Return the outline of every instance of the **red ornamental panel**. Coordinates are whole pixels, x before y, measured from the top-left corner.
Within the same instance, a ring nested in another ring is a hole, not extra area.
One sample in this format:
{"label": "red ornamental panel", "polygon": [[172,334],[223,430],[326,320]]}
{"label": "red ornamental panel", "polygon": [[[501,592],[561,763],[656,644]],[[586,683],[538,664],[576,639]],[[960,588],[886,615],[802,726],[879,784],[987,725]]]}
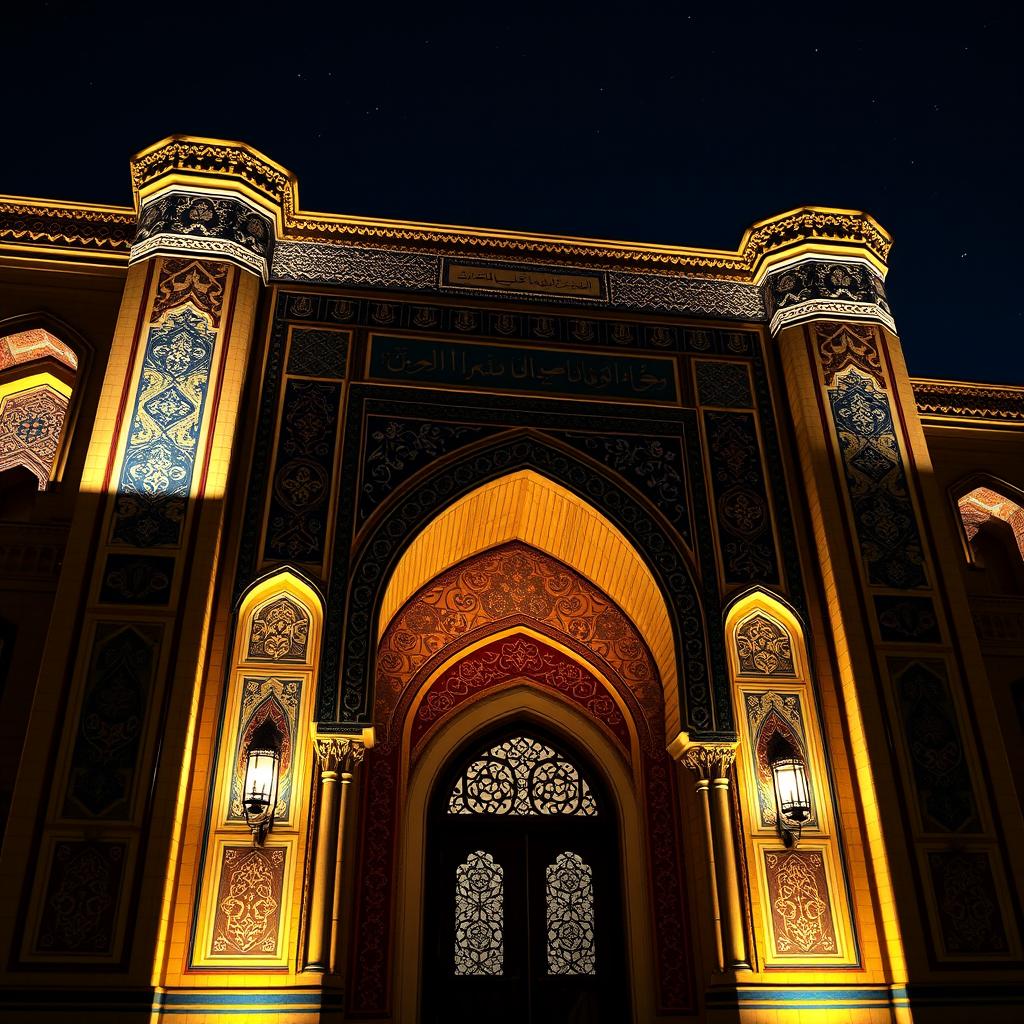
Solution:
{"label": "red ornamental panel", "polygon": [[[413,681],[398,701],[390,734],[366,755],[361,831],[362,840],[350,986],[350,1011],[360,1014],[387,1014],[390,1003],[390,954],[393,937],[393,890],[398,840],[399,787],[401,780],[401,727],[417,688]],[[610,733],[630,758],[629,730],[620,705],[589,670],[561,651],[527,634],[514,634],[472,651],[435,680],[417,705],[411,731],[412,762],[418,755],[433,729],[448,715],[496,688],[525,679],[575,705]],[[675,772],[671,758],[660,748],[644,742],[640,767],[646,812],[647,845],[650,859],[659,1007],[664,1012],[693,1012],[693,994],[681,854]],[[648,725],[656,735],[664,734],[662,721],[647,722],[635,695],[618,680],[613,680],[619,697],[631,714],[642,737]]]}
{"label": "red ornamental panel", "polygon": [[815,851],[771,851],[764,854],[769,894],[775,952],[780,956],[834,955],[837,951],[837,942],[828,888],[823,855]]}
{"label": "red ornamental panel", "polygon": [[250,846],[226,846],[223,851],[222,873],[217,898],[211,952],[215,956],[268,958],[276,956],[278,950],[280,917],[286,853],[284,849],[264,849]]}

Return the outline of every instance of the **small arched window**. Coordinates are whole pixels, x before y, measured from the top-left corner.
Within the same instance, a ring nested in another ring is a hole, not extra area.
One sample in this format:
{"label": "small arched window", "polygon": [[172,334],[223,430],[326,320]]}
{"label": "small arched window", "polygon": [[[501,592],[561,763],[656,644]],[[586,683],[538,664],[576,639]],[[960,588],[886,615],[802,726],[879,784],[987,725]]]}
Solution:
{"label": "small arched window", "polygon": [[972,562],[987,571],[993,590],[1003,593],[1024,593],[1024,508],[1013,499],[988,486],[977,486],[958,498],[958,507]]}
{"label": "small arched window", "polygon": [[70,404],[79,368],[79,360],[73,349],[48,330],[38,327],[0,335],[0,473],[18,466],[29,471],[36,478],[38,490],[44,490],[54,477],[58,462]]}

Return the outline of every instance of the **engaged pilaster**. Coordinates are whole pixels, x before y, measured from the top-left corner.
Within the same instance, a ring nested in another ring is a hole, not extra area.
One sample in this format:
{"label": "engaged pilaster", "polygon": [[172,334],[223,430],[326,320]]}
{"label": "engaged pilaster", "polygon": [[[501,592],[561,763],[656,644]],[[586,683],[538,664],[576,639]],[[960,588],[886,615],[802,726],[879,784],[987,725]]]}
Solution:
{"label": "engaged pilaster", "polygon": [[743,908],[741,902],[729,786],[729,773],[736,756],[737,746],[735,742],[695,742],[683,746],[680,761],[696,775],[696,790],[701,807],[705,828],[705,841],[708,863],[710,898],[712,908],[718,969],[740,969],[750,967],[746,951]]}
{"label": "engaged pilaster", "polygon": [[316,849],[312,891],[310,902],[306,969],[321,972],[334,971],[337,965],[342,857],[348,790],[355,766],[363,760],[365,748],[361,740],[336,736],[316,736],[314,741],[320,772],[319,811],[316,832]]}
{"label": "engaged pilaster", "polygon": [[[1019,942],[1000,896],[1015,873],[998,843],[992,821],[1001,798],[1013,799],[1003,764],[989,764],[997,795],[990,802],[976,720],[986,720],[997,731],[961,583],[944,530],[934,527],[945,497],[934,490],[928,452],[883,283],[890,239],[867,215],[835,211],[832,235],[810,228],[797,243],[765,252],[757,272],[782,366],[835,649],[844,713],[866,827],[875,841],[868,845],[870,883],[885,911],[879,921],[897,980],[911,979],[937,961],[950,965],[973,956],[1013,959]],[[973,892],[986,893],[984,919],[967,930],[943,911],[969,876]],[[922,919],[918,893],[922,893],[931,919]],[[937,761],[949,766],[935,775]]]}
{"label": "engaged pilaster", "polygon": [[[241,146],[172,138],[140,154],[132,163],[139,224],[90,443],[52,622],[57,623],[47,642],[26,748],[37,762],[21,774],[0,874],[8,891],[19,891],[21,877],[35,878],[20,910],[13,899],[0,924],[11,962],[105,965],[133,984],[148,984],[165,927],[181,825],[181,790],[188,785],[193,700],[204,666],[210,611],[219,558],[224,504],[261,280],[266,280],[284,184],[270,164],[260,179],[261,157]],[[97,913],[65,915],[63,904],[86,897]]]}

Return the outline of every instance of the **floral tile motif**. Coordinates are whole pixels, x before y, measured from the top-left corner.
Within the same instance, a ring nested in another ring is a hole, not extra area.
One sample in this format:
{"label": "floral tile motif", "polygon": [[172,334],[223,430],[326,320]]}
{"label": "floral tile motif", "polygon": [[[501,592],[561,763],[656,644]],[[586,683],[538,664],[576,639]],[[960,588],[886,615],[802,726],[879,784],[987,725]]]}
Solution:
{"label": "floral tile motif", "polygon": [[909,496],[908,483],[887,397],[875,380],[852,368],[837,376],[828,394],[838,435],[841,454],[863,563],[870,584],[901,589],[913,589],[927,585],[922,544],[914,509]]}
{"label": "floral tile motif", "polygon": [[275,463],[264,555],[267,559],[305,563],[319,563],[324,557],[341,390],[341,384],[306,380],[289,379],[286,384],[277,455]]}
{"label": "floral tile motif", "polygon": [[123,871],[126,847],[123,842],[67,840],[55,843],[51,872],[43,902],[43,909],[36,941],[36,951],[49,954],[89,954],[102,956],[112,951],[117,905]]}
{"label": "floral tile motif", "polygon": [[[774,784],[768,756],[770,745],[776,736],[780,736],[806,759],[807,753],[804,718],[801,700],[798,694],[768,692],[744,693],[744,709],[746,716],[749,741],[748,754],[756,786],[760,826],[773,829],[777,822],[777,810]],[[817,827],[817,812],[812,802],[811,812],[803,827],[808,829]]]}
{"label": "floral tile motif", "polygon": [[162,626],[141,624],[126,627],[119,623],[100,623],[97,627],[81,711],[75,736],[67,789],[62,815],[69,819],[98,818],[109,820],[129,820],[145,726],[153,694]]}
{"label": "floral tile motif", "polygon": [[0,472],[15,466],[24,466],[38,478],[40,491],[47,486],[59,446],[60,437],[68,407],[67,398],[42,383],[41,385],[10,395],[0,407]]}
{"label": "floral tile motif", "polygon": [[924,830],[931,832],[979,832],[980,826],[972,781],[961,736],[957,712],[950,691],[945,662],[937,658],[923,659],[890,659],[890,666]]}
{"label": "floral tile motif", "polygon": [[379,505],[416,472],[429,466],[439,457],[483,437],[491,436],[498,431],[478,426],[437,423],[432,421],[378,417],[368,417],[366,423],[367,442],[359,498],[359,519],[364,522]]}
{"label": "floral tile motif", "polygon": [[750,616],[741,623],[736,632],[737,656],[741,674],[757,676],[795,676],[791,639],[785,628],[767,616],[758,613]]}
{"label": "floral tile motif", "polygon": [[318,330],[303,328],[293,330],[286,370],[288,374],[341,380],[345,375],[349,338],[348,333],[334,330]]}
{"label": "floral tile motif", "polygon": [[738,409],[748,409],[753,407],[753,401],[748,368],[744,363],[716,360],[698,360],[695,365],[699,401],[701,405]]}
{"label": "floral tile motif", "polygon": [[294,679],[262,678],[244,678],[236,731],[237,738],[232,775],[230,804],[227,816],[229,820],[244,820],[244,812],[242,804],[246,767],[246,755],[252,735],[267,719],[273,724],[281,738],[278,790],[278,801],[275,811],[275,819],[282,821],[289,819],[292,790],[292,764],[302,688],[301,681]]}
{"label": "floral tile motif", "polygon": [[983,851],[930,851],[928,857],[941,929],[943,946],[948,955],[989,955],[1009,952],[1009,946],[1000,908],[1000,898],[996,890],[989,855]]}
{"label": "floral tile motif", "polygon": [[206,260],[178,259],[166,258],[163,264],[152,313],[153,322],[158,322],[167,311],[176,309],[190,301],[201,311],[208,314],[214,328],[219,327],[229,269],[224,263]]}
{"label": "floral tile motif", "polygon": [[180,543],[187,499],[190,492],[216,337],[205,318],[187,306],[178,313],[171,313],[161,326],[151,328],[148,336],[125,455],[118,486],[112,539],[139,547],[176,546]]}
{"label": "floral tile motif", "polygon": [[102,575],[100,601],[106,603],[137,605],[166,605],[170,602],[171,586],[174,575],[175,559],[169,556],[122,554],[107,555]]}
{"label": "floral tile motif", "polygon": [[692,543],[685,477],[685,455],[683,438],[678,436],[650,436],[567,433],[560,435],[573,446],[605,464],[632,483],[666,515],[688,544]]}
{"label": "floral tile motif", "polygon": [[762,467],[760,446],[753,414],[712,411],[704,411],[704,417],[712,484],[718,523],[724,578],[727,584],[756,583],[773,583],[778,580],[779,568],[772,527],[772,519]]}
{"label": "floral tile motif", "polygon": [[279,597],[260,608],[253,617],[246,658],[253,660],[276,662],[302,662],[306,661],[309,627],[310,623],[309,616],[301,606],[287,597]]}

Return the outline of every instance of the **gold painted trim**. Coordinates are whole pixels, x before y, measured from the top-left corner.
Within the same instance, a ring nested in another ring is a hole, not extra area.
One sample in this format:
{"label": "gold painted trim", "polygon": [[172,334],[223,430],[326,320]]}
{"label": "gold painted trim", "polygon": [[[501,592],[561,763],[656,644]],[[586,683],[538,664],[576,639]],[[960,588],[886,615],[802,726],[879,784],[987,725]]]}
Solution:
{"label": "gold painted trim", "polygon": [[[47,216],[66,216],[73,224],[87,219],[86,215],[131,225],[145,200],[172,184],[236,191],[274,215],[280,239],[332,243],[370,243],[384,247],[425,250],[449,255],[496,254],[517,258],[544,259],[591,268],[670,269],[697,276],[758,283],[774,264],[806,254],[861,257],[884,274],[892,238],[867,212],[809,205],[767,218],[749,227],[734,250],[591,238],[308,211],[300,207],[297,176],[246,143],[182,135],[166,137],[136,154],[131,161],[133,209],[12,197],[0,199],[19,208],[40,207]],[[49,240],[73,247],[90,242],[69,231]]]}
{"label": "gold painted trim", "polygon": [[[1011,426],[1024,425],[1024,386],[926,378],[911,378],[910,383],[919,415],[929,422],[957,422],[968,421]],[[996,408],[999,402],[1011,404],[1011,408]],[[943,401],[928,400],[936,395],[941,396]]]}

